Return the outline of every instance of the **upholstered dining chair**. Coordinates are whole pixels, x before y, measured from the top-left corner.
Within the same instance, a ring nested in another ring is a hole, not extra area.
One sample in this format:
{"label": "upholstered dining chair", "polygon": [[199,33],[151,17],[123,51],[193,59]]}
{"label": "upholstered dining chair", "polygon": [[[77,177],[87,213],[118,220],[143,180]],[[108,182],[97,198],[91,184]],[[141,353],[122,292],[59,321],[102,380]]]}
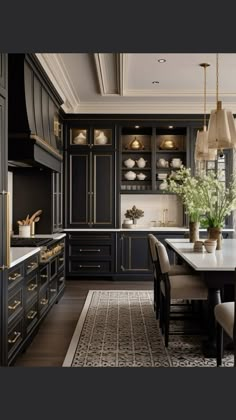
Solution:
{"label": "upholstered dining chair", "polygon": [[[216,343],[217,347],[217,356],[216,354],[217,362],[217,366],[222,366],[223,348],[223,331],[225,331],[228,336],[233,340],[234,346],[234,367],[236,367],[236,325],[235,321],[236,313],[235,302],[224,302],[216,305],[214,309],[215,317],[216,321],[217,321],[216,325],[217,331]],[[235,297],[236,299],[236,294]]]}
{"label": "upholstered dining chair", "polygon": [[165,246],[160,242],[154,246],[156,246],[157,257],[156,266],[156,271],[159,275],[161,279],[160,286],[160,325],[165,337],[165,346],[168,347],[169,337],[170,311],[170,307],[172,299],[195,300],[207,300],[208,296],[208,290],[205,284],[202,280],[200,276],[192,274],[171,275],[171,267]]}
{"label": "upholstered dining chair", "polygon": [[[153,269],[153,281],[154,303],[154,310],[156,314],[156,319],[160,318],[159,317],[160,303],[160,276],[156,271],[157,253],[156,248],[156,244],[158,244],[161,242],[152,234],[148,234],[148,238],[149,250],[150,255]],[[169,274],[172,275],[190,274],[192,271],[191,269],[184,265],[177,265],[173,264],[170,266],[170,270]]]}

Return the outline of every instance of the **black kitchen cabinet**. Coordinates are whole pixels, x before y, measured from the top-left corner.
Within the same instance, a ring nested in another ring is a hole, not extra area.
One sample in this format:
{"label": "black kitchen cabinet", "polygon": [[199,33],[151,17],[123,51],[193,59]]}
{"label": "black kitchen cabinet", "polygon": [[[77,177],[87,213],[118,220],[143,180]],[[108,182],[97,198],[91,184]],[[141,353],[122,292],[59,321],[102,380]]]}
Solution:
{"label": "black kitchen cabinet", "polygon": [[98,123],[91,122],[88,126],[88,122],[80,122],[80,124],[76,123],[69,127],[67,143],[67,148],[74,149],[81,149],[109,150],[115,148],[115,140],[114,127],[105,123],[105,124],[100,122]]}
{"label": "black kitchen cabinet", "polygon": [[67,261],[66,270],[67,276],[76,276],[77,279],[84,278],[88,276],[111,276],[115,273],[116,251],[116,234],[111,232],[68,232],[67,239],[66,263]]}
{"label": "black kitchen cabinet", "polygon": [[[10,247],[9,238],[10,230],[9,221],[9,213],[8,202],[9,198],[7,176],[8,141],[7,130],[7,107],[8,103],[7,80],[7,69],[8,59],[7,54],[0,54],[0,306],[1,320],[3,317],[4,293],[4,286],[7,281],[9,258],[9,245]],[[0,362],[1,364],[5,356],[4,341],[5,335],[4,337],[3,332],[1,329],[0,342]]]}
{"label": "black kitchen cabinet", "polygon": [[147,232],[136,232],[132,233],[122,232],[119,237],[120,247],[120,258],[119,271],[125,273],[147,273],[151,273],[152,268],[148,245],[147,236]]}
{"label": "black kitchen cabinet", "polygon": [[63,188],[62,173],[60,172],[53,172],[52,175],[52,192],[53,198],[52,209],[52,216],[53,232],[57,232],[62,230],[63,224]]}
{"label": "black kitchen cabinet", "polygon": [[116,209],[116,175],[115,152],[103,151],[98,151],[80,152],[68,154],[68,183],[67,220],[67,227],[76,228],[110,228],[115,227]]}

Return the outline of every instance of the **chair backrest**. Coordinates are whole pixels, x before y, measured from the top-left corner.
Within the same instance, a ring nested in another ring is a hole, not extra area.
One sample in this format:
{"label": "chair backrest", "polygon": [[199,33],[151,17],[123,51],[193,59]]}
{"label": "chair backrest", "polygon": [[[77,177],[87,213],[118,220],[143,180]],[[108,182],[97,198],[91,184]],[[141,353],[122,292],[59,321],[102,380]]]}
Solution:
{"label": "chair backrest", "polygon": [[148,234],[149,249],[151,257],[152,262],[154,265],[157,260],[157,256],[156,245],[157,244],[161,242],[152,234]]}
{"label": "chair backrest", "polygon": [[168,254],[166,250],[166,248],[160,241],[156,246],[157,254],[159,262],[160,268],[162,274],[167,273],[170,271],[170,264]]}

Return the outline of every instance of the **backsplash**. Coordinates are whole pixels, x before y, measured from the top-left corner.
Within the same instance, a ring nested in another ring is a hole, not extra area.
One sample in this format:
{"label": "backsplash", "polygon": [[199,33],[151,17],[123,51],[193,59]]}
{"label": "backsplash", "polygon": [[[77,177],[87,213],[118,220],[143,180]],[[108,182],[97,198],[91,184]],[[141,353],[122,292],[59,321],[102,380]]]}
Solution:
{"label": "backsplash", "polygon": [[137,195],[121,195],[121,225],[125,218],[125,214],[126,210],[132,208],[133,205],[140,209],[144,211],[144,216],[137,221],[138,225],[143,225],[149,227],[153,225],[152,221],[156,221],[157,226],[159,226],[161,221],[163,221],[163,210],[168,208],[168,212],[166,212],[166,221],[171,222],[169,226],[183,226],[183,207],[181,202],[179,198],[175,195]]}

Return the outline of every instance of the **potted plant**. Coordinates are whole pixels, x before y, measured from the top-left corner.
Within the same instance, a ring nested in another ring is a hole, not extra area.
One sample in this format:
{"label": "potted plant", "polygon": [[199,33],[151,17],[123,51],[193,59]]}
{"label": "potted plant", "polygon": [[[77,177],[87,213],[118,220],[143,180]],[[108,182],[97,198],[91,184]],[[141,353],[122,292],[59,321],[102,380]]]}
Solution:
{"label": "potted plant", "polygon": [[191,169],[187,168],[182,165],[180,169],[170,175],[167,181],[168,185],[167,189],[170,192],[176,193],[181,199],[185,208],[185,213],[189,216],[189,220],[190,242],[196,242],[199,238],[199,228],[201,219],[203,214],[205,214],[206,208],[203,194],[201,186],[201,180],[199,177],[195,177],[191,175]]}
{"label": "potted plant", "polygon": [[125,217],[133,220],[133,224],[135,224],[137,223],[137,219],[138,219],[144,216],[144,211],[141,210],[136,208],[135,204],[131,209],[127,209],[126,214],[125,212]]}
{"label": "potted plant", "polygon": [[202,175],[200,183],[206,210],[205,215],[203,219],[204,224],[208,229],[209,238],[213,239],[217,239],[217,249],[221,249],[221,230],[224,225],[225,221],[225,217],[231,213],[236,207],[236,174],[232,174],[228,187],[225,186],[225,182],[220,179],[222,179],[220,170],[217,174],[213,171],[206,175]]}

